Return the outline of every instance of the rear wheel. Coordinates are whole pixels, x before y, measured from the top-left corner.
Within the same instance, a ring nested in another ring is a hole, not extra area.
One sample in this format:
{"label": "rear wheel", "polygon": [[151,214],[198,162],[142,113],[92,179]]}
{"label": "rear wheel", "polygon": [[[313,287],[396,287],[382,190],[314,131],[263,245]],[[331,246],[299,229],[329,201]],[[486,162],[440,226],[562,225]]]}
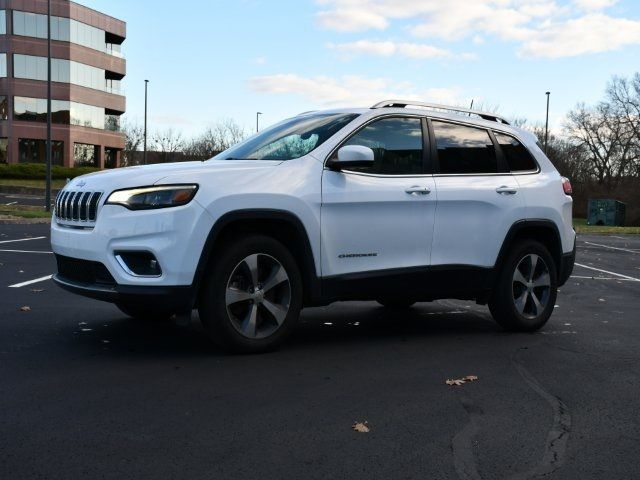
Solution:
{"label": "rear wheel", "polygon": [[530,332],[540,329],[548,320],[553,311],[557,295],[557,275],[555,263],[545,246],[535,241],[524,241],[515,245],[506,259],[500,272],[495,289],[489,302],[489,307],[494,319],[506,330]]}
{"label": "rear wheel", "polygon": [[202,292],[199,310],[202,323],[210,338],[224,349],[236,352],[253,353],[271,350],[279,346],[291,332],[297,322],[302,303],[302,282],[298,267],[291,253],[278,241],[270,237],[259,235],[252,235],[241,240],[227,243],[221,247],[217,262],[212,265]]}
{"label": "rear wheel", "polygon": [[150,307],[133,304],[121,303],[117,303],[116,305],[122,312],[128,316],[138,320],[151,321],[165,321],[170,319],[173,315],[173,313]]}

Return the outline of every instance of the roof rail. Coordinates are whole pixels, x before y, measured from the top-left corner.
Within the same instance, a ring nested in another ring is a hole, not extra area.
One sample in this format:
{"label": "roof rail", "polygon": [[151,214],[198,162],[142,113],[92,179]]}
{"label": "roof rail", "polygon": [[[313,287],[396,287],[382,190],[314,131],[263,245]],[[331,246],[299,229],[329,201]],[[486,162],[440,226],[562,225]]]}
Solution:
{"label": "roof rail", "polygon": [[474,114],[485,120],[492,121],[509,125],[509,122],[504,118],[495,114],[458,107],[454,107],[440,104],[420,102],[418,101],[390,100],[386,100],[376,104],[371,107],[372,109],[385,108],[404,108],[408,106],[417,106],[426,108],[450,111],[460,113]]}

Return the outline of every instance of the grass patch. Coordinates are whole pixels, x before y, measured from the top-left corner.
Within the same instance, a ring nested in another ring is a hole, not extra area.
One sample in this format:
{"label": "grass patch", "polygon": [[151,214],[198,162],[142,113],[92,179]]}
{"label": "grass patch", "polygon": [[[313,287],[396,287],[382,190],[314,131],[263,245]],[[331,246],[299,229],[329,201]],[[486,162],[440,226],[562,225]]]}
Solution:
{"label": "grass patch", "polygon": [[[15,186],[45,189],[46,185],[45,180],[29,179],[14,179],[0,178],[0,186],[6,185],[9,186]],[[56,190],[63,188],[66,184],[66,180],[61,180],[52,180],[52,189]]]}
{"label": "grass patch", "polygon": [[[0,179],[19,179],[40,180],[45,178],[46,172],[46,165],[42,163],[19,163],[17,164],[0,164]],[[97,171],[100,169],[92,167],[79,167],[73,168],[54,165],[52,168],[52,179],[59,180],[73,179],[78,176]]]}
{"label": "grass patch", "polygon": [[575,232],[579,233],[590,234],[640,234],[640,227],[623,227],[601,226],[596,225],[592,226],[588,225],[586,219],[581,219],[577,218],[573,220]]}
{"label": "grass patch", "polygon": [[38,207],[18,205],[0,205],[0,215],[8,215],[16,217],[26,218],[30,219],[39,218],[50,218],[52,214],[51,212],[46,212],[44,208]]}

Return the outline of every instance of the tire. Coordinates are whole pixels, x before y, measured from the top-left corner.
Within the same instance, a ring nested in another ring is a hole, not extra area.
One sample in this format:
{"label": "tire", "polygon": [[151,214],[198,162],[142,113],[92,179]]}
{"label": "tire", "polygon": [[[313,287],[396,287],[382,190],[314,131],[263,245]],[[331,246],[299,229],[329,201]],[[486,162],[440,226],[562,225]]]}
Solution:
{"label": "tire", "polygon": [[278,241],[265,235],[252,235],[223,244],[216,256],[216,261],[208,269],[200,299],[199,312],[204,329],[212,340],[225,350],[236,353],[259,353],[275,349],[288,337],[297,323],[302,304],[303,291],[301,274],[293,255]]}
{"label": "tire", "polygon": [[143,306],[123,303],[117,303],[115,306],[128,316],[138,320],[149,321],[168,321],[173,315],[173,313],[159,310]]}
{"label": "tire", "polygon": [[405,310],[410,308],[416,303],[414,300],[406,299],[378,299],[377,303],[388,309],[399,310]]}
{"label": "tire", "polygon": [[536,241],[528,240],[519,242],[511,249],[502,266],[493,292],[489,302],[489,309],[494,319],[506,330],[522,332],[535,332],[545,325],[553,311],[557,295],[558,282],[556,265],[551,255],[545,246]]}

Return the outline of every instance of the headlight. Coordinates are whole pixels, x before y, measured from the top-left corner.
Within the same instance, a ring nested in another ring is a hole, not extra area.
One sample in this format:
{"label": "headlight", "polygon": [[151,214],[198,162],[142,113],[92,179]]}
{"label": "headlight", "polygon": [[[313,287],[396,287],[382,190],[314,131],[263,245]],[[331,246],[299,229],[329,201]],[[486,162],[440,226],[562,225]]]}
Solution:
{"label": "headlight", "polygon": [[114,191],[108,198],[105,204],[121,205],[129,209],[134,210],[154,209],[180,206],[189,203],[195,195],[198,189],[198,185],[164,185],[160,186],[141,187]]}

